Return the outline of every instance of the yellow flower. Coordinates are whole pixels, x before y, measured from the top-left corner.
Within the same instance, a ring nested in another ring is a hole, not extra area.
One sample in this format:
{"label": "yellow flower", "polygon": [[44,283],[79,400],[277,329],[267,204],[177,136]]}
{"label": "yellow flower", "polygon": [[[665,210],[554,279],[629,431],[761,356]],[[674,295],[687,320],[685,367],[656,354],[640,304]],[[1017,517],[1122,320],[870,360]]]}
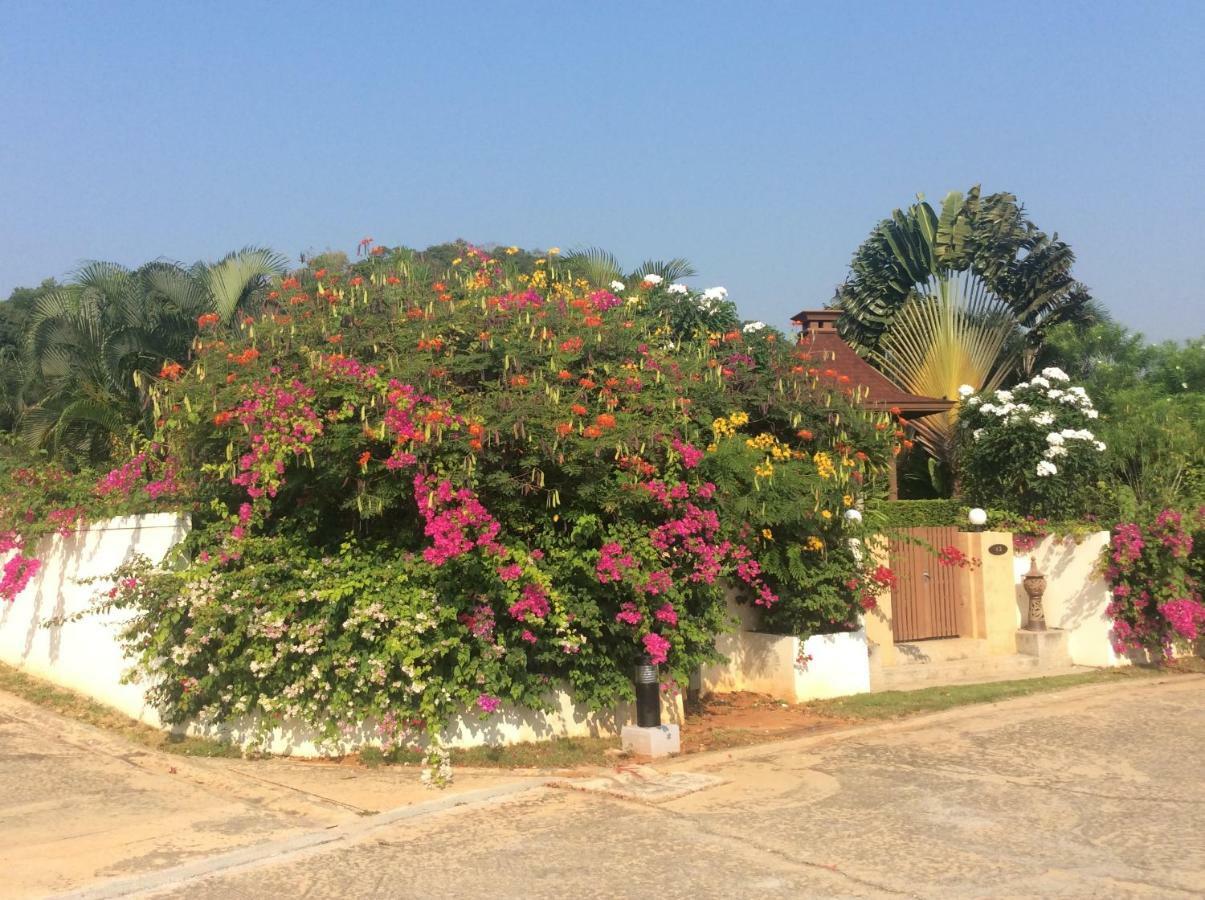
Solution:
{"label": "yellow flower", "polygon": [[826,509],[821,511],[821,515],[824,519],[828,520],[832,518],[832,512]]}
{"label": "yellow flower", "polygon": [[816,452],[813,457],[813,461],[821,478],[826,480],[833,477],[836,473],[835,467],[829,454],[822,452]]}
{"label": "yellow flower", "polygon": [[505,253],[508,255],[514,255],[519,252],[519,248],[516,246],[511,246],[505,249]]}
{"label": "yellow flower", "polygon": [[806,549],[816,552],[822,551],[824,548],[824,542],[816,536],[810,536],[807,540],[805,545]]}
{"label": "yellow flower", "polygon": [[559,247],[552,247],[547,250],[547,255],[554,255],[559,254],[560,250]]}
{"label": "yellow flower", "polygon": [[545,264],[546,260],[542,258],[535,260],[535,265],[540,266]]}
{"label": "yellow flower", "polygon": [[768,528],[764,528],[761,533],[763,538],[767,540],[773,540],[773,535],[772,530]]}
{"label": "yellow flower", "polygon": [[773,464],[768,460],[767,460],[753,468],[754,474],[760,477],[772,477],[774,470]]}
{"label": "yellow flower", "polygon": [[842,499],[844,506],[848,507],[852,506],[853,500],[851,495],[845,494]]}
{"label": "yellow flower", "polygon": [[718,445],[714,443],[710,443],[712,444],[708,444],[706,448],[707,452],[712,453],[716,452],[718,449]]}
{"label": "yellow flower", "polygon": [[462,262],[462,258],[456,258],[454,259],[453,259],[451,264],[454,266],[460,265]]}

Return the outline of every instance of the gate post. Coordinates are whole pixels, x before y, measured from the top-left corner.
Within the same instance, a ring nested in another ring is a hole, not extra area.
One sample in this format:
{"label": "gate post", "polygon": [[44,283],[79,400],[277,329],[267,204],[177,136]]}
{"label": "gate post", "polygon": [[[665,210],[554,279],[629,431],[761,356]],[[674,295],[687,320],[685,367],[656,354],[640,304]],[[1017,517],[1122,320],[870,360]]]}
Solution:
{"label": "gate post", "polygon": [[976,621],[976,637],[986,638],[989,655],[1011,655],[1017,652],[1016,631],[1019,626],[1019,615],[1014,569],[1012,536],[1011,532],[986,531],[964,533],[968,546],[968,555],[980,563],[967,570],[972,582],[972,595],[978,608],[972,612]]}

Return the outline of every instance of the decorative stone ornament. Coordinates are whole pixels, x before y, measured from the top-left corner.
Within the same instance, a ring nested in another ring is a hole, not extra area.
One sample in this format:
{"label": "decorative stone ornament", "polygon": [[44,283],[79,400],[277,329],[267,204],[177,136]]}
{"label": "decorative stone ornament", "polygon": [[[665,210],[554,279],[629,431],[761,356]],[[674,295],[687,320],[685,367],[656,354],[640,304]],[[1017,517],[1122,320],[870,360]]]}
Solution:
{"label": "decorative stone ornament", "polygon": [[1029,614],[1025,630],[1034,631],[1046,631],[1046,626],[1042,599],[1047,586],[1046,576],[1037,569],[1036,557],[1031,556],[1031,565],[1029,571],[1022,580],[1023,588],[1029,598]]}

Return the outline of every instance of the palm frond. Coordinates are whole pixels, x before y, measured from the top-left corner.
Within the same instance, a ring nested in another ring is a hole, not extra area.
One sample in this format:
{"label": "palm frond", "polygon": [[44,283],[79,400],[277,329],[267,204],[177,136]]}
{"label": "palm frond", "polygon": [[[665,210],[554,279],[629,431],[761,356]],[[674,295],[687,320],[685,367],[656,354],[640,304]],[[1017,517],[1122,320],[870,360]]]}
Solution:
{"label": "palm frond", "polygon": [[594,287],[605,287],[614,281],[623,279],[623,271],[616,257],[606,250],[596,247],[571,249],[560,256],[561,264],[579,277],[586,279]]}
{"label": "palm frond", "polygon": [[[1019,329],[1007,304],[990,291],[983,280],[968,272],[948,272],[933,278],[901,308],[890,330],[884,335],[880,349],[870,355],[881,371],[910,393],[956,400],[960,385],[969,384],[977,390],[995,390],[1017,363],[1009,342]],[[951,460],[956,409],[945,413],[926,417],[915,422],[919,439],[933,457],[947,463]]]}
{"label": "palm frond", "polygon": [[675,258],[668,260],[645,260],[632,274],[633,278],[638,279],[646,275],[653,274],[660,276],[665,282],[670,283],[694,276],[697,272],[689,261],[683,258]]}
{"label": "palm frond", "polygon": [[226,322],[230,321],[237,311],[248,305],[256,292],[262,289],[271,277],[283,275],[287,269],[288,261],[284,256],[270,249],[259,247],[247,247],[231,253],[215,264],[205,267],[204,282],[210,296],[214,311]]}

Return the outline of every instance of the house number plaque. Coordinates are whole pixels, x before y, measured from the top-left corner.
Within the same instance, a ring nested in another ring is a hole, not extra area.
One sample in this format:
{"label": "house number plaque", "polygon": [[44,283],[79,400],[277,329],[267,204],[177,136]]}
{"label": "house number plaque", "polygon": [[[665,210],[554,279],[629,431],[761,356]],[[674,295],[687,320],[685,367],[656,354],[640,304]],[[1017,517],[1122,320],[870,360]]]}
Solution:
{"label": "house number plaque", "polygon": [[996,543],[998,544],[989,545],[988,552],[997,556],[1005,554],[1007,551],[1007,547],[1003,544]]}

